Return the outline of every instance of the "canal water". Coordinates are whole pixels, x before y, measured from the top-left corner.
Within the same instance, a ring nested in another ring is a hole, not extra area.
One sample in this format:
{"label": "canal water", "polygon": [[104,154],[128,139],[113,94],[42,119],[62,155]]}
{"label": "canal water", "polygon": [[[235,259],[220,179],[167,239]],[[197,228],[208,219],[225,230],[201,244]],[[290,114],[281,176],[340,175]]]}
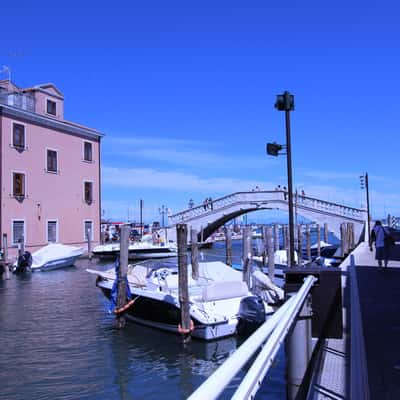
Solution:
{"label": "canal water", "polygon": [[[130,323],[122,330],[116,330],[113,326],[113,318],[108,312],[109,305],[95,284],[95,277],[86,272],[86,268],[105,270],[111,265],[95,261],[79,260],[74,267],[46,272],[37,272],[23,278],[13,275],[9,281],[0,281],[0,400],[68,400],[77,399],[84,400],[111,399],[115,400],[146,399],[185,399],[237,348],[239,339],[232,337],[209,343],[193,340],[184,346],[178,336]],[[257,398],[268,399],[285,399],[285,356],[282,350],[267,380],[257,394]],[[201,252],[205,260],[223,260],[225,249],[223,243],[217,243],[210,249]],[[245,371],[241,371],[220,398],[229,399],[240,382]],[[234,240],[233,249],[234,262],[240,262],[241,242]]]}

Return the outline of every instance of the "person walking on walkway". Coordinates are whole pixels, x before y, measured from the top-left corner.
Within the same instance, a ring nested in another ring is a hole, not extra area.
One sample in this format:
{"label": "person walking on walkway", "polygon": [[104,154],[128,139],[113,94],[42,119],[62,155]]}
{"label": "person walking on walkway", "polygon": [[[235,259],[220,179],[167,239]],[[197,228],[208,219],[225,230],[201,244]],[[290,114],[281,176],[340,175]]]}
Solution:
{"label": "person walking on walkway", "polygon": [[382,266],[382,261],[384,262],[384,266],[386,269],[388,264],[390,253],[390,233],[382,226],[381,221],[377,220],[374,227],[372,230],[370,238],[370,251],[372,251],[372,245],[375,241],[375,258],[378,262],[378,267],[381,268]]}

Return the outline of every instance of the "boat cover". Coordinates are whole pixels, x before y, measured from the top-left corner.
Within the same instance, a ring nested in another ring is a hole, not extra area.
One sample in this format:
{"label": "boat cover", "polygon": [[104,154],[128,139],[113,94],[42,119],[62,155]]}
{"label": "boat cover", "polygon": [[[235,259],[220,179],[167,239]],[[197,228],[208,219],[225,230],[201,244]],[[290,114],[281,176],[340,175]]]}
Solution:
{"label": "boat cover", "polygon": [[32,268],[39,268],[51,261],[73,257],[77,257],[84,253],[84,249],[72,246],[69,246],[57,243],[52,243],[31,254],[33,260],[32,264]]}

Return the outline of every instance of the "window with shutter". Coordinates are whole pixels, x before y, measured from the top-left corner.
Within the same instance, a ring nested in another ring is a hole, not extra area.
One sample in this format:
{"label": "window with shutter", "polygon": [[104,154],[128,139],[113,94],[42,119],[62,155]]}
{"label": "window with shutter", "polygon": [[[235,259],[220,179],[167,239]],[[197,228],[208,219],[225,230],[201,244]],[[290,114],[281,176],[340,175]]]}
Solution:
{"label": "window with shutter", "polygon": [[24,228],[25,222],[22,220],[14,220],[12,224],[12,245],[16,245],[24,241]]}
{"label": "window with shutter", "polygon": [[48,220],[47,225],[48,241],[49,243],[53,243],[57,242],[57,221],[49,221]]}

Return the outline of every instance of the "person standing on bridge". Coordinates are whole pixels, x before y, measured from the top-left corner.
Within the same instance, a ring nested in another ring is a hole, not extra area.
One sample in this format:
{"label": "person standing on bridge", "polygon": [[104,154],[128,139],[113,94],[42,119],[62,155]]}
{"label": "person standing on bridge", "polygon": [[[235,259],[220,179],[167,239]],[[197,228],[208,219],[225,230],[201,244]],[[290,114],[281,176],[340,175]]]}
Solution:
{"label": "person standing on bridge", "polygon": [[370,251],[372,251],[372,245],[374,241],[376,250],[375,254],[375,258],[378,262],[378,267],[381,268],[382,266],[382,261],[384,262],[384,266],[386,269],[388,264],[390,253],[390,242],[389,238],[391,237],[389,232],[382,226],[381,221],[377,220],[374,227],[372,230],[370,237]]}
{"label": "person standing on bridge", "polygon": [[287,200],[287,196],[288,194],[286,186],[283,187],[284,195],[284,200]]}

